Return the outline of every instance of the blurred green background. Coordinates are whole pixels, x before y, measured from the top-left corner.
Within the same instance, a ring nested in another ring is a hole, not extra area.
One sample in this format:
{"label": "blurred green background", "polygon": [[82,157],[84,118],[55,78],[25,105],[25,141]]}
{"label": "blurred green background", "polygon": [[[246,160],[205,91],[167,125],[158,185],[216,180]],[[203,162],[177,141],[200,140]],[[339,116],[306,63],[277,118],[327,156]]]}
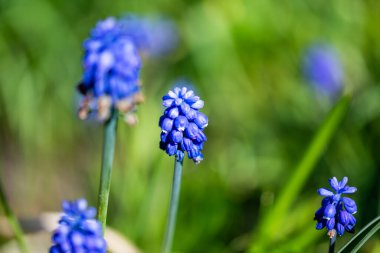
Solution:
{"label": "blurred green background", "polygon": [[[209,140],[205,145],[205,160],[198,166],[186,160],[174,245],[174,252],[214,253],[245,252],[248,248],[257,246],[257,252],[325,252],[328,241],[325,230],[315,231],[314,213],[319,207],[321,198],[315,193],[318,187],[327,187],[330,176],[349,176],[349,184],[359,189],[353,197],[359,206],[357,230],[380,213],[380,156],[378,147],[380,143],[380,2],[376,0],[339,0],[333,1],[277,0],[179,0],[130,0],[96,1],[84,0],[0,0],[0,175],[13,208],[20,217],[32,217],[47,211],[60,211],[60,200],[86,197],[92,205],[96,205],[101,154],[102,128],[99,123],[79,121],[75,115],[79,98],[74,88],[81,78],[82,42],[99,19],[131,13],[146,15],[163,15],[175,21],[180,33],[180,45],[173,53],[163,58],[144,61],[142,79],[146,102],[138,108],[139,125],[132,128],[120,122],[119,126],[109,212],[109,225],[124,234],[144,252],[159,252],[165,228],[174,161],[158,148],[159,136],[158,119],[162,113],[161,98],[179,77],[190,80],[205,103],[204,111],[211,121],[206,131]],[[346,90],[353,91],[353,99],[347,114],[311,173],[304,181],[296,181],[302,191],[289,200],[291,210],[282,212],[280,226],[270,231],[272,240],[262,240],[260,221],[276,202],[278,196],[287,185],[298,162],[335,101],[320,97],[302,76],[301,67],[303,54],[308,45],[320,41],[329,43],[336,48],[344,67]],[[380,252],[379,237],[369,242],[363,252]],[[338,248],[352,236],[346,235],[338,240]]]}

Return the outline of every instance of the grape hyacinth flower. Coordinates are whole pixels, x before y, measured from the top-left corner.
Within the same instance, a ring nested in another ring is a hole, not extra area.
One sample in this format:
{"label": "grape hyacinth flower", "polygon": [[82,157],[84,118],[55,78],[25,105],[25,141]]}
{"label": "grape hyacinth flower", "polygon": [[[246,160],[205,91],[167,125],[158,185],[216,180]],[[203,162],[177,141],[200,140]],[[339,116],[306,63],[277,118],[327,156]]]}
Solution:
{"label": "grape hyacinth flower", "polygon": [[199,97],[195,95],[193,91],[184,87],[180,88],[176,87],[173,91],[169,91],[168,94],[163,97],[163,105],[165,108],[164,115],[160,118],[159,125],[162,131],[161,134],[160,148],[165,151],[170,156],[175,155],[178,161],[182,161],[186,152],[189,158],[193,160],[196,164],[203,160],[202,150],[204,143],[207,139],[203,131],[208,124],[208,120],[207,116],[199,111],[203,106],[204,102]]}
{"label": "grape hyacinth flower", "polygon": [[116,109],[125,115],[125,121],[130,124],[137,123],[134,112],[137,104],[143,102],[143,97],[140,91],[140,82],[139,78],[141,66],[141,60],[136,47],[131,38],[123,32],[120,22],[111,17],[97,23],[96,27],[91,31],[90,36],[83,44],[85,53],[83,59],[83,65],[84,71],[82,80],[78,86],[79,92],[84,96],[78,114],[81,119],[86,119],[90,112],[97,111],[97,116],[100,121],[105,121],[110,118],[112,111]]}
{"label": "grape hyacinth flower", "polygon": [[333,48],[327,45],[314,45],[309,48],[304,58],[303,67],[303,71],[306,78],[314,87],[318,92],[329,97],[333,98],[337,96],[341,91],[343,87],[343,80],[344,76],[343,73],[342,66],[336,53]]}
{"label": "grape hyacinth flower", "polygon": [[317,222],[316,227],[317,230],[320,230],[326,227],[328,231],[330,238],[334,237],[336,232],[341,237],[345,231],[353,234],[356,222],[356,218],[352,215],[357,212],[357,206],[354,200],[348,197],[343,197],[342,194],[351,194],[357,191],[357,187],[351,187],[347,185],[348,178],[344,177],[339,183],[336,177],[332,177],[329,181],[331,188],[336,192],[334,193],[328,189],[322,188],[318,189],[319,195],[323,196],[322,205],[317,211],[314,218]]}
{"label": "grape hyacinth flower", "polygon": [[168,218],[164,241],[162,251],[164,253],[170,253],[174,234],[176,219],[176,215],[178,207],[181,182],[183,162],[184,157],[186,152],[189,158],[193,160],[196,164],[203,160],[202,150],[204,143],[207,139],[203,131],[208,124],[208,120],[207,116],[198,111],[204,106],[204,102],[191,90],[186,87],[177,87],[167,93],[163,98],[164,113],[159,120],[159,125],[161,129],[161,135],[160,148],[166,152],[170,156],[175,156],[174,172]]}
{"label": "grape hyacinth flower", "polygon": [[62,206],[64,213],[59,221],[59,227],[54,232],[52,236],[52,241],[54,244],[50,249],[49,253],[105,253],[107,246],[105,239],[103,238],[102,227],[101,223],[95,219],[96,209],[92,207],[87,208],[87,201],[84,199],[80,199],[72,202],[67,201],[63,201]]}

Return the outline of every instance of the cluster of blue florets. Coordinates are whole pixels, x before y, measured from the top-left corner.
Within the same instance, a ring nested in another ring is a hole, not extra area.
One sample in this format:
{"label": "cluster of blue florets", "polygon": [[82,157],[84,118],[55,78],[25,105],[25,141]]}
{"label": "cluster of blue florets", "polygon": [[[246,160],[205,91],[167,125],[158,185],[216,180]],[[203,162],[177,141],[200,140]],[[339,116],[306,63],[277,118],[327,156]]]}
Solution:
{"label": "cluster of blue florets", "polygon": [[[345,230],[348,232],[353,233],[356,222],[356,218],[352,215],[357,212],[357,206],[354,200],[350,198],[346,197],[342,197],[342,194],[351,194],[357,191],[357,187],[351,187],[347,185],[348,178],[344,177],[339,183],[335,176],[329,180],[331,188],[336,192],[335,194],[331,191],[324,188],[318,189],[318,194],[325,197],[322,201],[322,207],[318,209],[313,220],[317,220],[316,229],[320,230],[326,227],[329,233],[335,229],[339,236],[343,235]],[[333,236],[333,232],[330,236]]]}
{"label": "cluster of blue florets", "polygon": [[343,85],[343,80],[344,76],[342,66],[336,53],[333,48],[324,44],[319,45],[314,45],[310,47],[304,57],[303,70],[306,78],[314,87],[320,94],[326,95],[330,97],[334,97],[338,95],[342,89]]}
{"label": "cluster of blue florets", "polygon": [[176,87],[173,91],[170,90],[163,98],[163,105],[165,108],[164,115],[160,117],[159,125],[162,130],[161,135],[160,148],[166,151],[169,156],[175,155],[178,161],[182,161],[184,157],[184,152],[187,152],[189,159],[192,159],[196,164],[203,160],[202,152],[204,143],[207,139],[203,131],[208,124],[208,116],[198,111],[203,107],[204,103],[199,97],[195,95],[193,91],[184,87],[180,88]]}
{"label": "cluster of blue florets", "polygon": [[62,205],[64,213],[59,222],[59,226],[53,234],[52,239],[54,244],[50,249],[50,253],[105,253],[107,246],[105,239],[103,237],[101,223],[95,219],[96,209],[91,207],[87,208],[87,201],[83,199],[71,202],[65,200]]}
{"label": "cluster of blue florets", "polygon": [[111,110],[115,108],[124,113],[127,113],[134,110],[136,104],[142,102],[142,96],[140,92],[140,82],[139,78],[141,66],[141,60],[136,47],[131,37],[124,33],[119,21],[111,17],[99,22],[91,32],[90,36],[84,43],[84,48],[85,52],[83,60],[83,64],[84,72],[82,80],[78,87],[78,89],[84,96],[79,113],[80,118],[86,119],[90,111],[97,111],[98,119],[105,120],[109,118]]}

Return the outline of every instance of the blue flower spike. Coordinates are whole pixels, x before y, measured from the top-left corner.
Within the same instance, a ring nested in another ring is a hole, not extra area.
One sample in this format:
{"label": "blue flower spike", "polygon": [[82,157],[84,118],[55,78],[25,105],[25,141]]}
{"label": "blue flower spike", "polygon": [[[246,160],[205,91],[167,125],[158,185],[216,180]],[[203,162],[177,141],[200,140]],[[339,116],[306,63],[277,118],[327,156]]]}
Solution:
{"label": "blue flower spike", "polygon": [[348,197],[342,197],[343,194],[351,194],[357,191],[357,187],[351,187],[347,185],[348,178],[344,177],[341,181],[338,181],[336,177],[332,177],[334,178],[329,179],[329,183],[333,191],[323,188],[318,189],[318,194],[324,197],[321,204],[322,205],[317,211],[314,218],[317,222],[316,227],[317,230],[320,230],[326,227],[330,238],[334,237],[336,233],[341,236],[343,235],[345,231],[352,233],[354,232],[354,228],[356,223],[356,218],[352,215],[357,212],[357,206],[354,200]]}
{"label": "blue flower spike", "polygon": [[87,201],[84,199],[80,199],[72,202],[66,201],[62,202],[62,208],[64,212],[59,221],[59,227],[53,232],[52,239],[53,245],[50,249],[49,253],[77,253],[81,252],[90,253],[106,253],[107,244],[103,236],[101,223],[95,219],[96,213],[96,209],[92,207],[87,207]]}
{"label": "blue flower spike", "polygon": [[159,125],[162,131],[161,134],[160,148],[165,151],[170,156],[176,155],[177,161],[182,161],[186,151],[189,159],[192,159],[197,164],[203,160],[202,149],[203,151],[203,144],[207,139],[203,131],[208,126],[208,120],[207,116],[198,110],[204,107],[204,102],[199,97],[195,95],[193,91],[185,87],[181,88],[177,87],[168,92],[162,99],[164,108],[165,108],[163,116],[160,118]]}
{"label": "blue flower spike", "polygon": [[96,27],[92,30],[89,37],[83,44],[84,50],[83,65],[84,71],[82,79],[78,87],[79,92],[83,95],[78,114],[80,119],[87,119],[90,112],[96,112],[98,120],[105,121],[109,118],[113,109],[116,109],[125,115],[125,121],[130,124],[136,123],[136,119],[134,113],[137,104],[143,102],[143,97],[140,91],[140,82],[139,78],[141,66],[141,60],[132,38],[125,34],[119,21],[111,17],[97,23]]}

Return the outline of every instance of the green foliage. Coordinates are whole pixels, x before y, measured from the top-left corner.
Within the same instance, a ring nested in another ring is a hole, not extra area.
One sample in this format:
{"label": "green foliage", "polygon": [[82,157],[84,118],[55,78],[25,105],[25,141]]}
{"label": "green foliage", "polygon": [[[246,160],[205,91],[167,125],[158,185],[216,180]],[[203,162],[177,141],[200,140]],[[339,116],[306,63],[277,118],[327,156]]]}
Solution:
{"label": "green foliage", "polygon": [[[351,183],[360,189],[354,197],[358,205],[358,230],[379,214],[379,198],[380,158],[378,154],[380,139],[380,52],[378,48],[380,37],[378,30],[380,5],[376,0],[353,1],[289,0],[223,0],[219,1],[119,0],[109,1],[93,0],[0,0],[0,161],[3,165],[0,175],[17,214],[30,216],[49,210],[59,210],[61,199],[75,199],[81,196],[87,197],[92,205],[96,205],[101,159],[102,126],[94,122],[82,122],[75,117],[77,98],[75,87],[81,76],[81,44],[97,20],[113,15],[121,15],[127,12],[163,14],[175,20],[179,28],[181,39],[180,47],[168,57],[144,62],[142,79],[146,102],[138,108],[139,123],[134,129],[119,123],[118,129],[107,223],[123,233],[145,252],[158,252],[163,238],[172,177],[172,161],[158,147],[159,136],[158,119],[161,113],[160,99],[178,78],[187,78],[193,82],[197,91],[205,102],[205,113],[209,116],[210,124],[206,131],[205,160],[198,167],[185,160],[176,232],[173,249],[178,252],[203,252],[214,253],[243,252],[251,246],[252,238],[260,238],[263,218],[282,198],[289,211],[277,218],[285,221],[270,232],[274,238],[270,245],[274,252],[325,252],[328,239],[323,232],[314,230],[313,215],[321,200],[315,192],[331,176],[349,176]],[[336,47],[345,69],[345,89],[353,94],[353,100],[345,119],[330,139],[328,148],[317,160],[313,160],[306,176],[292,178],[295,163],[299,160],[334,103],[318,95],[301,75],[302,56],[307,46],[317,41],[326,41]],[[350,236],[345,235],[336,242],[339,249]],[[371,252],[373,244],[369,243],[363,252]],[[292,189],[290,196],[283,196],[285,189]],[[273,226],[269,219],[268,229]]]}

